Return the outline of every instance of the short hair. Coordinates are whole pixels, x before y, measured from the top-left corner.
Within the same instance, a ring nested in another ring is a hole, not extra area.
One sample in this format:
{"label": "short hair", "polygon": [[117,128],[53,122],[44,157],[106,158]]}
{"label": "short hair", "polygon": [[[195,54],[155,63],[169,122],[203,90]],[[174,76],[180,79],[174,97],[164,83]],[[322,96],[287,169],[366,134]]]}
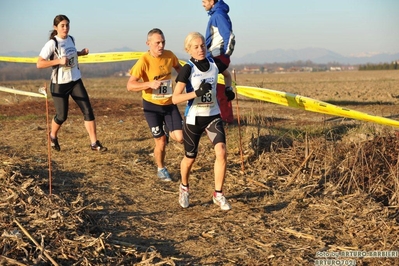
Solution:
{"label": "short hair", "polygon": [[159,34],[163,36],[164,36],[163,31],[158,28],[154,28],[150,30],[147,35],[147,38],[149,38],[154,34]]}
{"label": "short hair", "polygon": [[187,52],[191,47],[191,44],[192,40],[199,38],[201,38],[205,44],[205,39],[203,35],[201,33],[197,32],[190,32],[186,37],[184,43],[184,47]]}

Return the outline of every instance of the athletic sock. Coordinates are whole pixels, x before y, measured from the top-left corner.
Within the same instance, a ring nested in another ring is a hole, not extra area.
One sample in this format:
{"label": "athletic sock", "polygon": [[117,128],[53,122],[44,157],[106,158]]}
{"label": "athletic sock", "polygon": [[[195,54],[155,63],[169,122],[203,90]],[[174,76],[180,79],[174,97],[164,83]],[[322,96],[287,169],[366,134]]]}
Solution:
{"label": "athletic sock", "polygon": [[217,196],[223,195],[223,194],[222,190],[215,190],[214,193],[214,197],[218,197]]}

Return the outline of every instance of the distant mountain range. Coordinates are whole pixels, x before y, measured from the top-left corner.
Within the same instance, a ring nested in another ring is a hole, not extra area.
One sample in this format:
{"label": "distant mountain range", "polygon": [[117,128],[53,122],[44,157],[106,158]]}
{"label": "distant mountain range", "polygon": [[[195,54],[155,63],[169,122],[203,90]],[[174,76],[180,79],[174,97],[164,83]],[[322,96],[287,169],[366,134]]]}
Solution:
{"label": "distant mountain range", "polygon": [[[291,49],[287,50],[279,49],[258,51],[256,52],[247,54],[241,57],[236,57],[233,53],[232,60],[232,64],[261,64],[282,63],[286,63],[300,61],[310,61],[316,64],[325,64],[334,62],[336,63],[348,65],[355,65],[371,63],[371,64],[388,63],[399,60],[399,53],[393,54],[382,53],[378,54],[374,53],[370,54],[365,53],[357,56],[344,56],[326,49],[320,48],[305,48],[303,49],[295,50]],[[30,51],[25,53],[16,52],[12,52],[2,55],[5,56],[37,56],[39,52]],[[103,52],[113,52],[136,51],[127,47],[123,47],[121,48],[113,49]],[[179,58],[185,60],[187,59],[187,54],[175,53]]]}
{"label": "distant mountain range", "polygon": [[342,64],[354,65],[371,63],[373,64],[386,63],[390,63],[393,61],[399,60],[399,53],[393,54],[388,54],[384,53],[378,54],[366,54],[355,56],[344,56],[326,49],[320,48],[303,48],[305,49],[293,50],[285,50],[281,49],[257,51],[257,52],[248,54],[242,57],[236,57],[232,56],[232,64],[247,64],[252,63],[256,64],[277,63],[283,63],[299,61],[311,61],[317,64],[325,64],[335,62]]}

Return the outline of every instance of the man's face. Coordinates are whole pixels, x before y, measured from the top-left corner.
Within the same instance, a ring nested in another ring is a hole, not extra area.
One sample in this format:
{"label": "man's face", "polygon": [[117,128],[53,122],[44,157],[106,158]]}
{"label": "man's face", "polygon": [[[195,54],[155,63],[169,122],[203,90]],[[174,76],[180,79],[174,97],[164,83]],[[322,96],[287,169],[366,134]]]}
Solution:
{"label": "man's face", "polygon": [[209,11],[213,6],[214,5],[214,1],[212,0],[202,0],[202,4],[205,10],[205,11]]}
{"label": "man's face", "polygon": [[149,49],[152,56],[157,57],[161,55],[163,53],[165,45],[165,40],[162,34],[155,33],[151,35],[147,41],[147,45],[149,46]]}

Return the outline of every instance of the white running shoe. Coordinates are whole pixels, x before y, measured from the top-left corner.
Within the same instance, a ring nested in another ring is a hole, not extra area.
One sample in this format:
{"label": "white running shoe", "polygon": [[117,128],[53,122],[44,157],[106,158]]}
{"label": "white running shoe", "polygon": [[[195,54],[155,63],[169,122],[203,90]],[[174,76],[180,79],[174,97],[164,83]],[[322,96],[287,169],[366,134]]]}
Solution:
{"label": "white running shoe", "polygon": [[184,208],[188,208],[189,206],[189,188],[184,186],[180,184],[179,189],[179,204]]}
{"label": "white running shoe", "polygon": [[213,196],[213,201],[216,205],[220,206],[221,210],[225,210],[226,211],[231,209],[231,205],[230,204],[227,200],[223,194],[217,193],[217,196],[215,192]]}

